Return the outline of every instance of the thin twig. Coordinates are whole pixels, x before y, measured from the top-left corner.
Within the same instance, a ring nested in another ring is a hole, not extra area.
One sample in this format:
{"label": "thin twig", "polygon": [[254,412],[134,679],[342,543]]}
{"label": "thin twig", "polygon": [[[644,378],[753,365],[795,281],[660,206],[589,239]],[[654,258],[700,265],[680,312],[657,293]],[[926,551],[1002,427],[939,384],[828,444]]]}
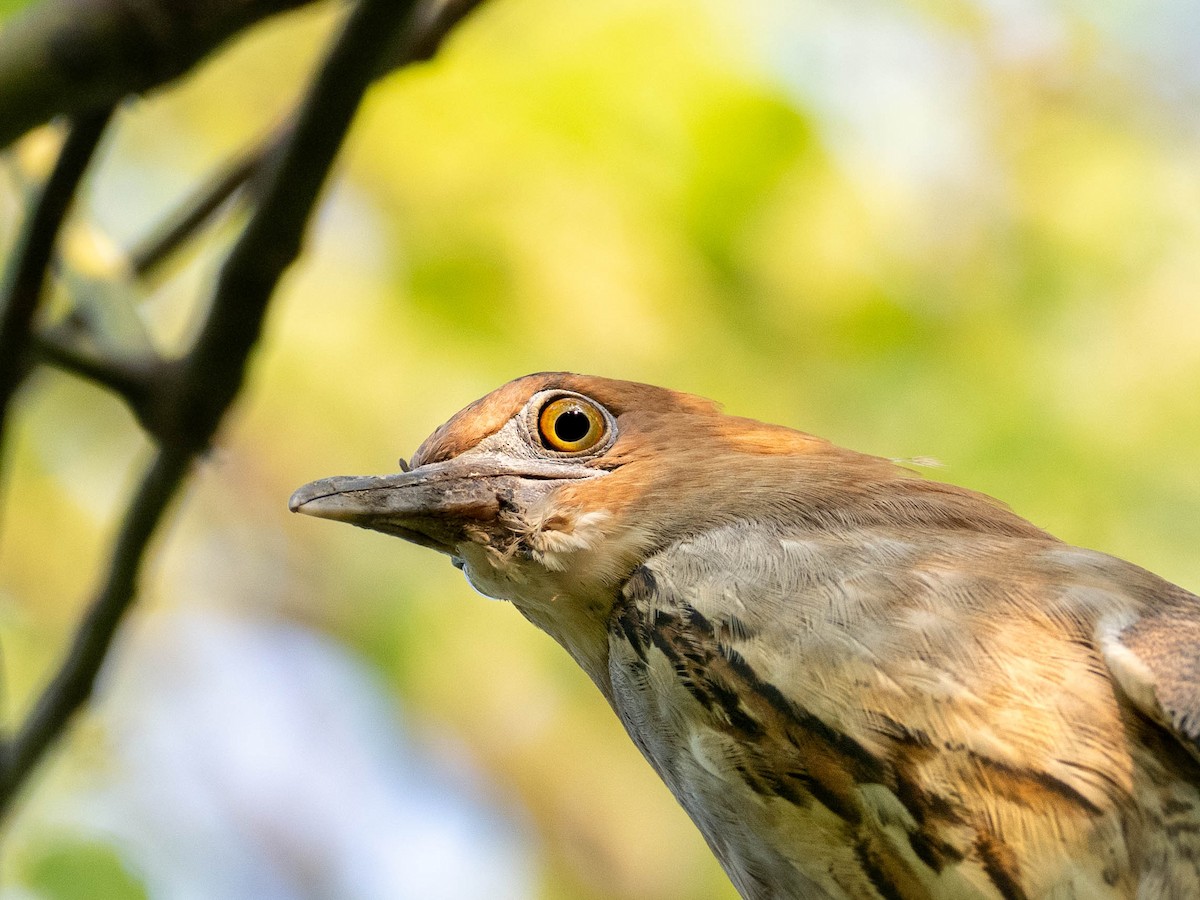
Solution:
{"label": "thin twig", "polygon": [[82,115],[72,123],[53,170],[32,209],[20,239],[6,280],[7,288],[0,300],[0,448],[3,444],[4,427],[10,402],[27,370],[32,325],[42,294],[59,230],[74,197],[78,186],[111,117],[112,109],[107,108]]}
{"label": "thin twig", "polygon": [[266,162],[263,188],[258,206],[220,272],[211,309],[193,349],[182,362],[178,384],[180,391],[166,412],[172,418],[162,430],[198,450],[204,450],[244,380],[247,360],[261,333],[270,296],[282,274],[299,255],[308,220],[363,93],[376,75],[384,52],[392,42],[397,23],[405,20],[413,5],[412,0],[361,0],[346,24],[342,34],[297,113],[292,139]]}
{"label": "thin twig", "polygon": [[68,337],[69,331],[61,329],[49,329],[36,335],[32,345],[40,361],[104,386],[122,398],[141,419],[157,375],[167,363],[156,357],[134,361],[118,360],[111,355],[87,350]]}
{"label": "thin twig", "polygon": [[251,180],[266,159],[282,145],[290,133],[290,123],[285,123],[264,139],[245,149],[227,161],[174,212],[129,252],[130,267],[138,278],[146,278],[208,222],[227,201]]}
{"label": "thin twig", "polygon": [[87,701],[121,619],[135,597],[137,580],[147,546],[168,505],[191,466],[193,454],[173,448],[164,448],[159,451],[128,508],[112,556],[106,580],[76,631],[72,645],[50,684],[46,687],[14,738],[0,749],[0,820],[10,807],[19,788],[65,726],[71,715]]}
{"label": "thin twig", "polygon": [[[294,116],[290,118],[257,143],[227,161],[162,224],[130,251],[131,268],[139,278],[146,278],[202,228],[227,200],[249,183],[286,141],[294,124]],[[411,27],[386,55],[379,69],[380,75],[407,65],[432,59],[451,30],[479,6],[484,0],[427,0],[414,9]]]}

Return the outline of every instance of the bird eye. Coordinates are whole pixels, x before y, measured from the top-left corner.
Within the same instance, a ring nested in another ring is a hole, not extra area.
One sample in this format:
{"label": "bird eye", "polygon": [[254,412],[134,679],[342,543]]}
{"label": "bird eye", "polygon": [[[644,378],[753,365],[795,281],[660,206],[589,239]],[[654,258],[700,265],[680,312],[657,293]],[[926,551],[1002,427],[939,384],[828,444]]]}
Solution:
{"label": "bird eye", "polygon": [[578,397],[565,397],[551,402],[542,409],[538,421],[538,428],[541,440],[548,449],[570,453],[585,451],[594,448],[605,435],[607,423],[602,413],[593,405]]}

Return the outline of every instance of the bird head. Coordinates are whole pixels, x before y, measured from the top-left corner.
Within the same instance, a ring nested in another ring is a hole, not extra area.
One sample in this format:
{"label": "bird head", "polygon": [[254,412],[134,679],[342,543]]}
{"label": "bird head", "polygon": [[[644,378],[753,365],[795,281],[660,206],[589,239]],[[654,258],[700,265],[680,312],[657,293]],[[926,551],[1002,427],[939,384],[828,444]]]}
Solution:
{"label": "bird head", "polygon": [[376,530],[449,555],[481,593],[513,601],[523,614],[565,646],[603,688],[607,677],[607,622],[617,593],[631,572],[657,550],[720,525],[830,529],[873,519],[896,520],[922,507],[912,496],[889,503],[889,485],[928,484],[886,460],[849,451],[799,431],[723,414],[713,401],[655,386],[565,373],[542,373],[513,380],[462,410],[434,432],[416,452],[407,471],[383,476],[342,476],[317,480],[298,489],[290,500],[291,510]]}

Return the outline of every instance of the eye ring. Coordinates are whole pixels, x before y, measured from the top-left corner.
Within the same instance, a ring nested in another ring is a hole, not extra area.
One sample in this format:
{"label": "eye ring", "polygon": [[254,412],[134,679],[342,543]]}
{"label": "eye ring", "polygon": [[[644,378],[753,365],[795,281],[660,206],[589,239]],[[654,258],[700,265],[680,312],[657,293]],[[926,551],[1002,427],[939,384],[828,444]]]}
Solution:
{"label": "eye ring", "polygon": [[538,435],[542,443],[547,449],[562,453],[583,453],[593,449],[603,441],[609,430],[609,420],[596,405],[579,396],[566,396],[552,400],[543,407],[538,417]]}

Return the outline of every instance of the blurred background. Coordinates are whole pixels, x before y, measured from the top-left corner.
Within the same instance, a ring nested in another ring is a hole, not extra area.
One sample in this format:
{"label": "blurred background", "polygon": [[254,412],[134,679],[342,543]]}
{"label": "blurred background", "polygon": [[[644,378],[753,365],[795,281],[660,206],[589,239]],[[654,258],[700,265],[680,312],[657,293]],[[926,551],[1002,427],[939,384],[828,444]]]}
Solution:
{"label": "blurred background", "polygon": [[[169,898],[621,898],[727,900],[735,895],[700,838],[574,663],[507,605],[477,596],[446,560],[391,538],[288,514],[289,492],[317,476],[387,472],[453,411],[516,375],[555,368],[658,383],[719,399],[729,411],[798,427],[882,456],[941,460],[931,475],[993,494],[1064,539],[1131,559],[1193,590],[1200,588],[1200,71],[1200,6],[1188,0],[1084,4],[1038,0],[611,0],[602,3],[490,0],[453,35],[436,61],[381,81],[361,113],[300,262],[283,282],[247,392],[154,547],[141,599],[103,673],[100,696],[34,781],[2,842],[2,900]],[[58,658],[107,555],[113,519],[149,446],[117,399],[67,376],[44,371],[27,386],[17,417],[0,521],[0,637],[4,722],[17,722]],[[102,272],[220,161],[264,133],[292,104],[341,11],[321,5],[261,26],[182,83],[123,109],[67,245],[67,275]],[[164,349],[181,341],[237,223],[234,216],[147,290],[138,312]],[[0,241],[9,248],[29,183],[43,175],[56,138],[44,130],[0,160]]]}

